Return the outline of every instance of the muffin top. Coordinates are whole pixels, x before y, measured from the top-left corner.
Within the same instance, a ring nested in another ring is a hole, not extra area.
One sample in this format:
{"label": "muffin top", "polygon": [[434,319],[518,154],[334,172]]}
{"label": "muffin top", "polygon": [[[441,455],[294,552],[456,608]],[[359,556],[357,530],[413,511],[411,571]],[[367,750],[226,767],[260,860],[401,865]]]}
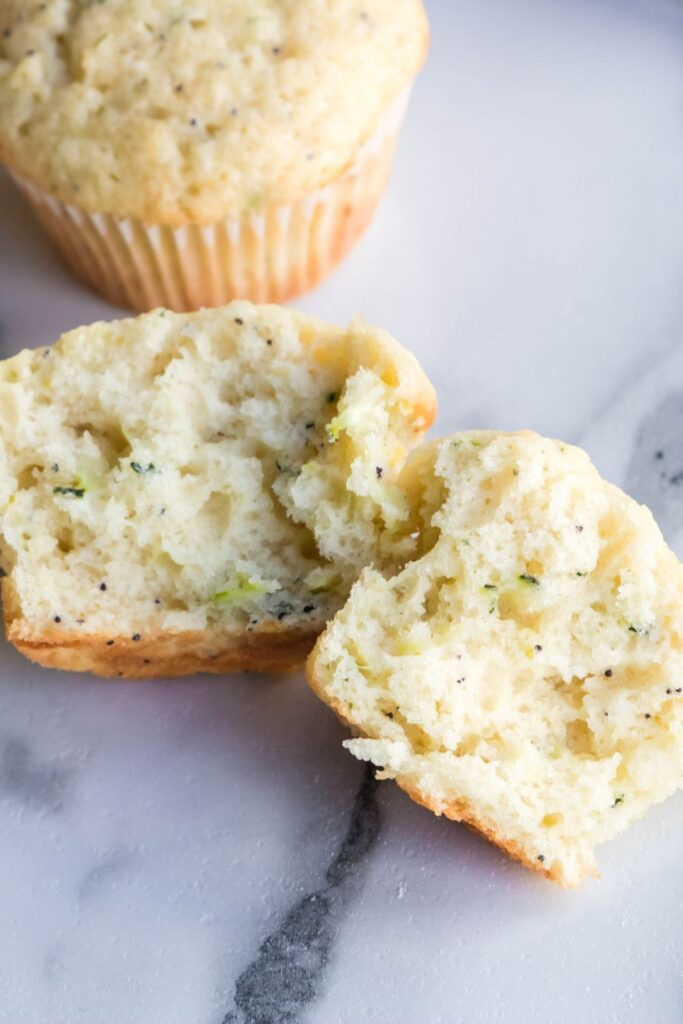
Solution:
{"label": "muffin top", "polygon": [[346,169],[421,66],[429,34],[421,0],[195,0],[190,4],[172,0],[5,0],[0,5],[0,156],[11,168],[60,199],[83,208],[165,224],[202,223],[293,200],[329,182]]}

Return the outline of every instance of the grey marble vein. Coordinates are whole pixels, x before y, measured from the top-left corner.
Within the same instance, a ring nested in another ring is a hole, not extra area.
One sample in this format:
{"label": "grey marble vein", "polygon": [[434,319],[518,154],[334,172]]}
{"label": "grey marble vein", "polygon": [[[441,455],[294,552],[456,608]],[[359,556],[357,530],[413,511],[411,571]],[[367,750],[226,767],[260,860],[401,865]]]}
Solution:
{"label": "grey marble vein", "polygon": [[633,451],[627,468],[624,485],[627,492],[650,508],[664,535],[669,539],[683,526],[683,391],[668,394],[642,422],[637,432]]}
{"label": "grey marble vein", "polygon": [[67,770],[54,764],[39,762],[33,758],[27,745],[22,739],[15,737],[7,737],[1,741],[2,747],[0,754],[0,795],[9,797],[40,810],[55,812],[61,809],[70,774]]}
{"label": "grey marble vein", "polygon": [[376,782],[371,766],[367,766],[362,783],[354,801],[349,828],[338,852],[327,869],[325,883],[320,889],[305,896],[290,909],[276,929],[263,942],[256,957],[236,980],[235,1008],[224,1017],[222,1024],[297,1024],[306,1008],[320,993],[342,910],[359,884],[366,859],[379,834],[380,816],[376,798]]}
{"label": "grey marble vein", "polygon": [[91,900],[113,879],[126,869],[134,857],[132,852],[123,846],[117,846],[110,850],[88,869],[83,878],[78,890],[79,899],[84,902]]}

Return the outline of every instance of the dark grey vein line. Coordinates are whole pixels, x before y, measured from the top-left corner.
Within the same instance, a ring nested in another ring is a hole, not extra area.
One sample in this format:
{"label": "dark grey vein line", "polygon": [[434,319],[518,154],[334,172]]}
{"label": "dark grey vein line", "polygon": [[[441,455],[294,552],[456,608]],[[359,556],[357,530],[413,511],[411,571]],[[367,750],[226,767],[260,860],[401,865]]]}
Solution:
{"label": "dark grey vein line", "polygon": [[666,396],[650,414],[643,419],[636,436],[634,448],[627,469],[624,485],[627,492],[650,508],[665,537],[670,540],[683,525],[683,392],[675,392]]}
{"label": "dark grey vein line", "polygon": [[306,1007],[319,996],[342,912],[361,880],[366,859],[376,841],[380,826],[380,816],[376,798],[377,785],[372,767],[367,766],[362,783],[355,798],[348,830],[339,850],[326,871],[324,885],[318,890],[303,897],[287,913],[276,929],[263,942],[256,957],[236,980],[234,1007],[223,1019],[222,1024],[298,1024]]}

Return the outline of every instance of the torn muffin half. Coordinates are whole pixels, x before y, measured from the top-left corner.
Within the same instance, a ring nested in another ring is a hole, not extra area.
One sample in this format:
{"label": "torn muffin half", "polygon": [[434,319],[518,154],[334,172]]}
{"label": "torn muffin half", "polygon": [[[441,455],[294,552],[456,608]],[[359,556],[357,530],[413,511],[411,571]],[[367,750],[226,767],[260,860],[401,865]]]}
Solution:
{"label": "torn muffin half", "polygon": [[28,657],[45,665],[109,675],[158,676],[246,668],[275,671],[301,662],[331,615],[342,605],[361,569],[371,563],[381,568],[411,554],[408,503],[396,480],[406,454],[420,439],[435,415],[435,393],[414,358],[385,333],[356,320],[345,330],[279,307],[238,302],[224,308],[183,315],[158,310],[138,318],[80,328],[62,337],[54,346],[24,352],[0,364],[0,560],[7,577],[3,580],[4,615],[9,639]]}
{"label": "torn muffin half", "polygon": [[371,568],[362,574],[346,605],[320,639],[307,667],[311,686],[357,734],[346,746],[435,812],[468,823],[528,866],[569,887],[596,871],[594,849],[682,785],[683,770],[683,567],[666,545],[649,511],[600,477],[584,451],[529,433],[463,433],[425,446],[410,459],[399,481],[410,498],[421,553],[390,579]]}

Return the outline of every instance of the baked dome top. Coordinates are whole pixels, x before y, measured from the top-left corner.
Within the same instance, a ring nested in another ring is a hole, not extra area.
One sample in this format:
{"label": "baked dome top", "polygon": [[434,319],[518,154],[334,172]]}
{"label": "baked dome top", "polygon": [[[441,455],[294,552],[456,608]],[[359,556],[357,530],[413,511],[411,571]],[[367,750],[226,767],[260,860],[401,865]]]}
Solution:
{"label": "baked dome top", "polygon": [[332,180],[350,164],[418,70],[426,52],[428,28],[421,0],[201,0],[187,5],[174,0],[6,0],[0,9],[0,156],[13,169],[58,198],[86,209],[166,224],[204,223],[298,198]]}

